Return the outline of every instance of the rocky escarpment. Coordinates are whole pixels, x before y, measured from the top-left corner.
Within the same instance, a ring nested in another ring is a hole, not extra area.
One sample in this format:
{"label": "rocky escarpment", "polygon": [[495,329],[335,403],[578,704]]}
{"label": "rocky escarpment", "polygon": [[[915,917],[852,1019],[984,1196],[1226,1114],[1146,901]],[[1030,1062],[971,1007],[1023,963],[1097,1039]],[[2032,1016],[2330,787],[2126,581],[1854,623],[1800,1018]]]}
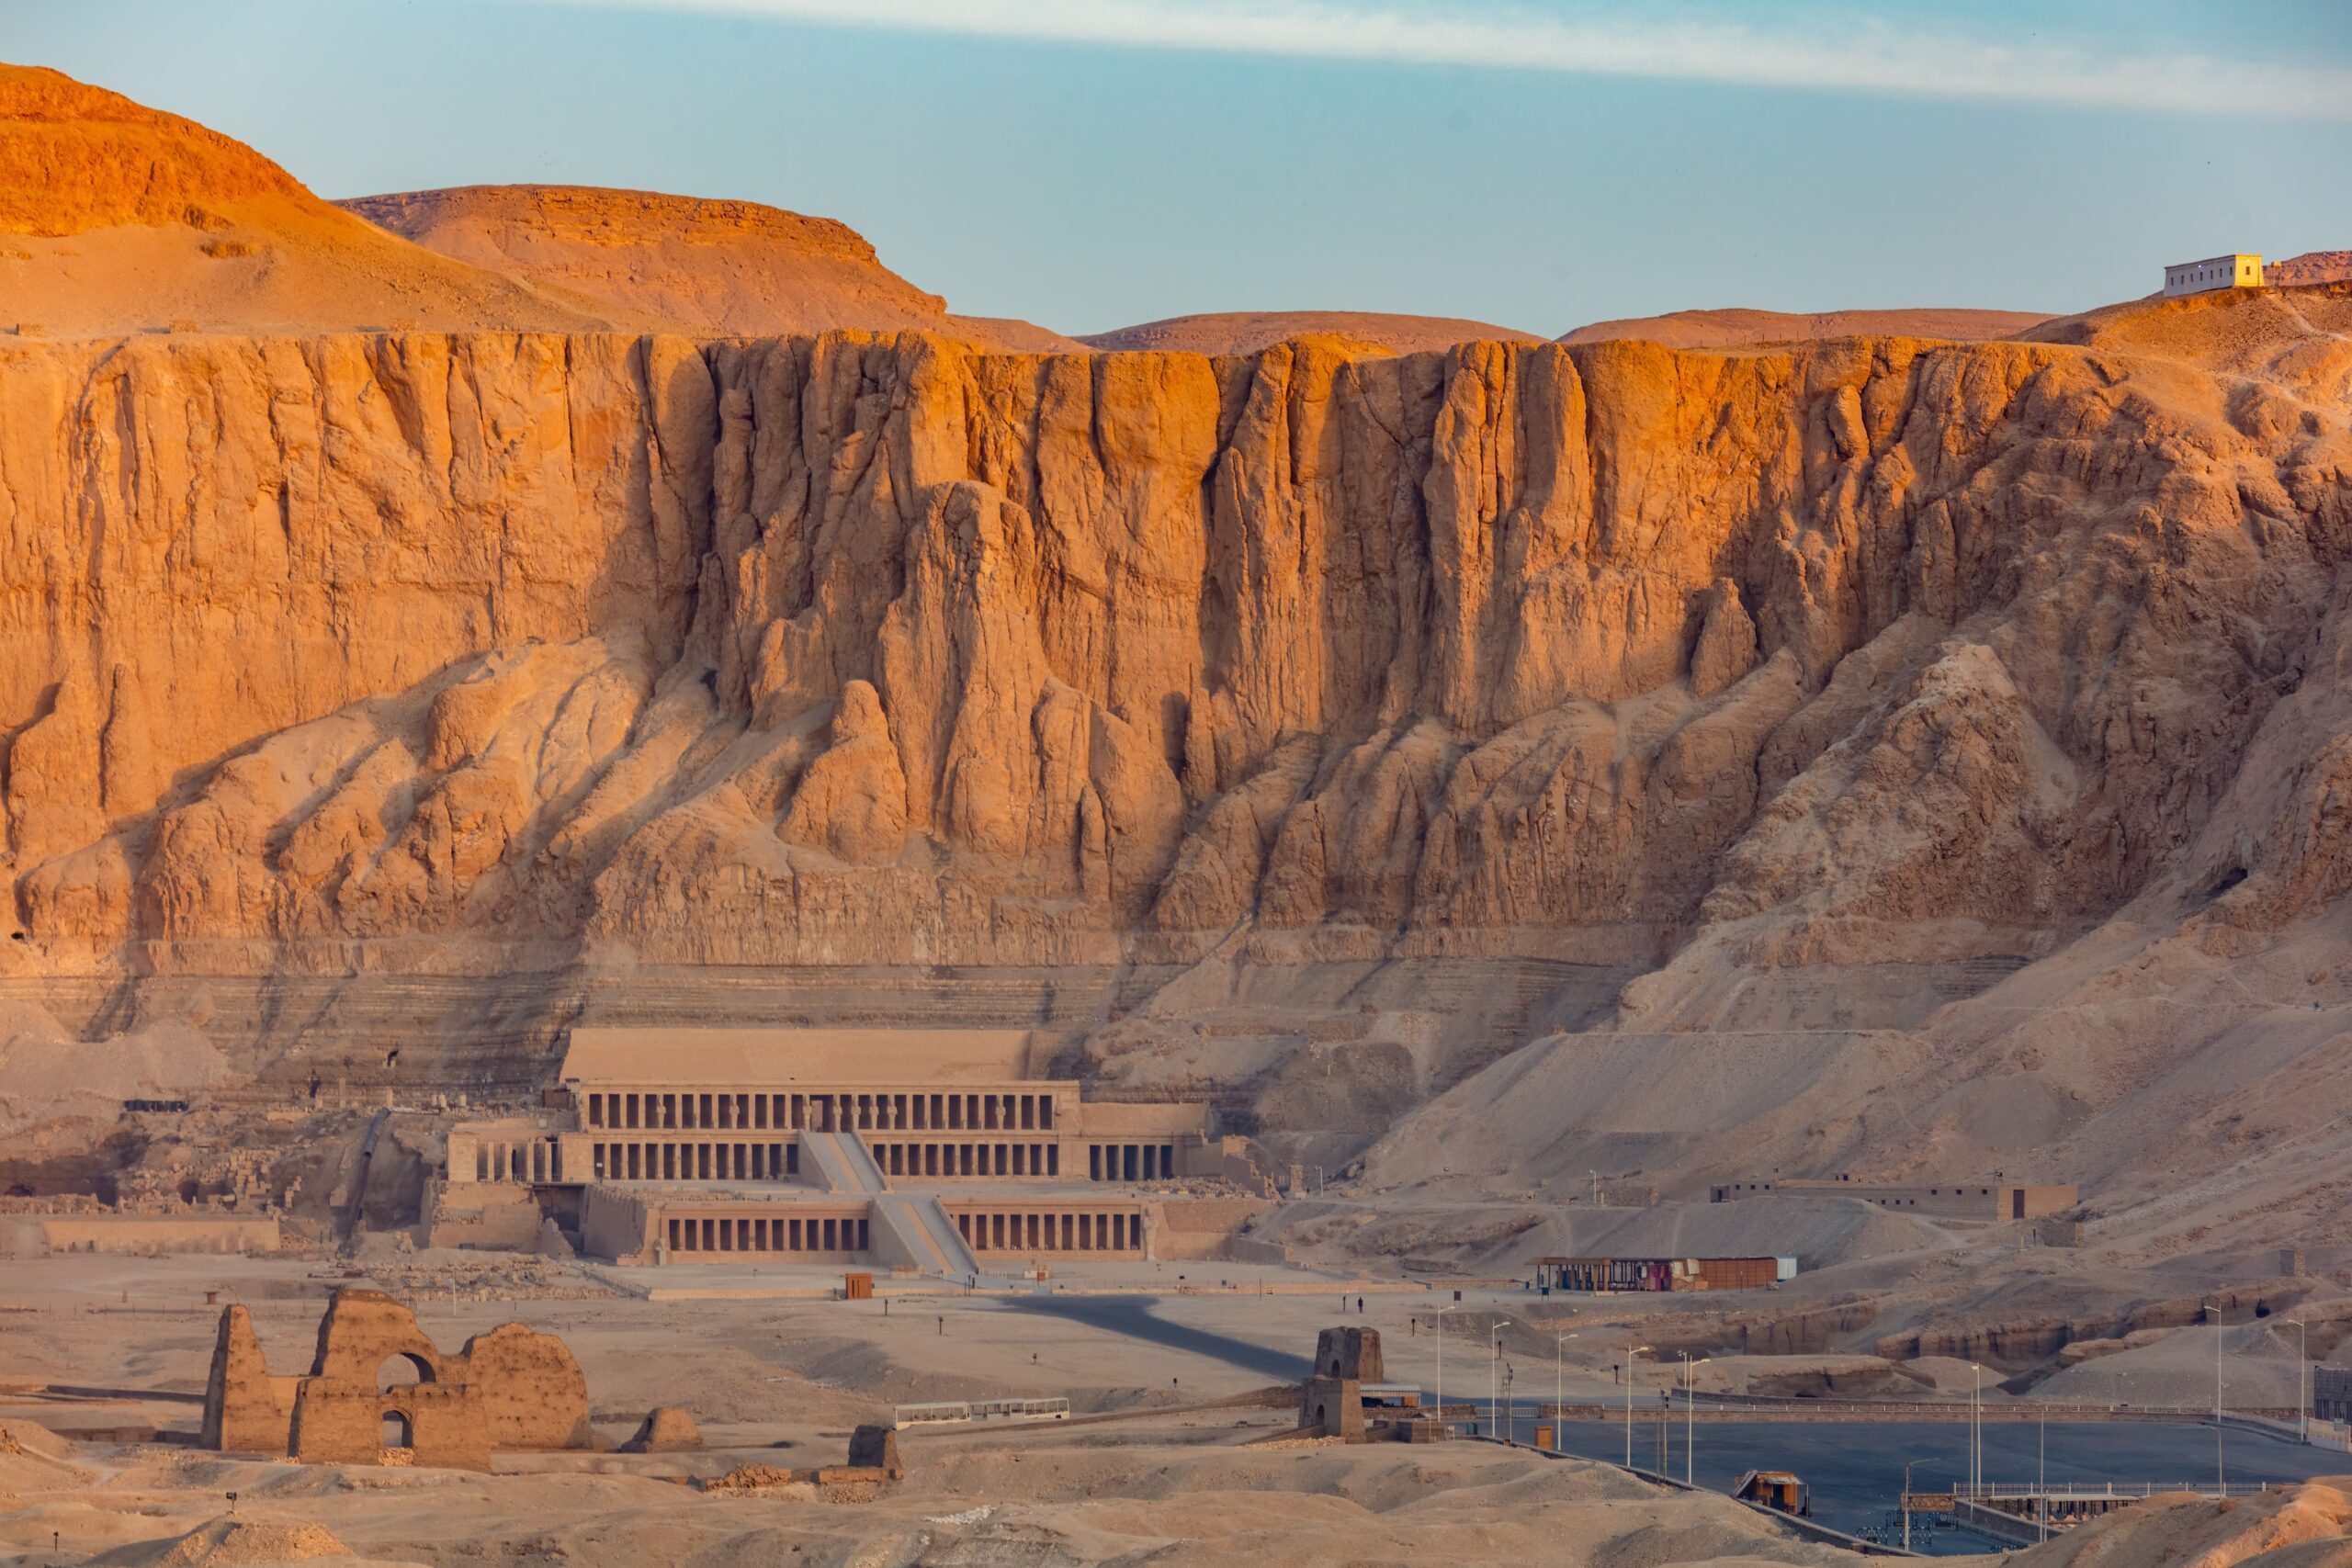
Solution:
{"label": "rocky escarpment", "polygon": [[[12,344],[0,358],[0,720],[17,974],[548,965],[589,955],[658,964],[1116,964],[1518,954],[1649,965],[1702,934],[1747,964],[2031,953],[2179,876],[2275,708],[2333,643],[2330,588],[2347,534],[2340,292],[2238,304],[2231,375],[2080,345],[1852,341],[1733,357],[1616,343],[1356,358],[1308,344],[1243,357],[1001,355],[922,334],[730,341],[466,333]],[[2229,896],[2274,922],[2332,896],[2332,750],[2286,757],[2267,802],[2308,847],[2248,829]]]}

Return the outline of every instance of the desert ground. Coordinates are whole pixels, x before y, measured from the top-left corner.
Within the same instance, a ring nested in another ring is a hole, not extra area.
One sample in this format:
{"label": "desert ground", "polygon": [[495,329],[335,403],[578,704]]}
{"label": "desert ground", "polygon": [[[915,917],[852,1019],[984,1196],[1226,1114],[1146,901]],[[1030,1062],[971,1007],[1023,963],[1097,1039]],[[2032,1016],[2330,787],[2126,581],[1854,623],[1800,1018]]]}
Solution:
{"label": "desert ground", "polygon": [[[600,1422],[617,1442],[653,1404],[686,1404],[708,1446],[693,1453],[503,1455],[493,1476],[265,1464],[179,1449],[61,1440],[51,1432],[151,1416],[185,1426],[191,1407],[90,1401],[68,1406],[0,1393],[17,1452],[6,1455],[0,1546],[37,1562],[55,1530],[71,1550],[62,1562],[273,1562],[297,1532],[326,1532],[363,1561],[444,1562],[492,1553],[537,1560],[792,1561],[816,1563],[1289,1560],[1337,1563],[1449,1549],[1509,1557],[1538,1552],[1563,1533],[1595,1542],[1595,1561],[1621,1561],[1619,1543],[1650,1562],[1826,1562],[1838,1557],[1723,1499],[1696,1503],[1601,1468],[1484,1444],[1361,1447],[1291,1439],[1295,1393],[1214,1355],[1189,1354],[1009,1307],[1002,1298],[920,1292],[838,1303],[816,1270],[748,1270],[694,1280],[693,1290],[799,1292],[798,1298],[646,1302],[604,1283],[601,1270],[452,1255],[367,1270],[413,1298],[426,1331],[447,1344],[511,1318],[561,1334],[580,1356]],[[12,1272],[0,1381],[75,1383],[88,1377],[186,1393],[200,1384],[216,1314],[186,1302],[190,1288],[249,1303],[267,1349],[294,1360],[336,1269],[246,1259],[51,1259]],[[831,1463],[855,1422],[887,1415],[888,1402],[1067,1393],[1074,1424],[927,1432],[905,1438],[909,1480],[870,1504],[694,1491],[745,1463]],[[1217,1293],[1159,1299],[1171,1322],[1301,1360],[1338,1296],[1302,1288],[1296,1271],[1204,1265],[1232,1280]],[[1402,1373],[1422,1366],[1403,1300],[1372,1286],[1361,1318],[1388,1329]],[[1100,1291],[1168,1291],[1176,1269],[1148,1267],[1089,1281]],[[238,1492],[232,1525],[221,1494]]]}
{"label": "desert ground", "polygon": [[[865,1562],[1387,1561],[1451,1550],[1481,1561],[1828,1563],[1851,1557],[1708,1491],[1680,1493],[1613,1466],[1487,1443],[1358,1446],[1294,1438],[1295,1388],[1246,1362],[1303,1361],[1317,1328],[1342,1322],[1383,1330],[1392,1377],[1435,1387],[1438,1306],[1450,1308],[1448,1402],[1486,1401],[1494,1325],[1520,1388],[1612,1406],[1623,1392],[1609,1347],[1659,1326],[1644,1314],[1528,1303],[1522,1292],[1470,1289],[1459,1307],[1437,1292],[1230,1264],[1088,1269],[1055,1283],[1054,1300],[897,1284],[876,1301],[839,1302],[815,1268],[644,1272],[472,1254],[409,1254],[346,1264],[245,1258],[61,1257],[13,1268],[0,1306],[9,1331],[0,1352],[0,1547],[27,1562],[469,1562],[485,1553],[536,1560]],[[361,1275],[414,1302],[420,1325],[443,1346],[513,1320],[560,1335],[578,1355],[608,1450],[654,1405],[684,1404],[704,1439],[694,1452],[502,1453],[492,1473],[289,1464],[129,1438],[125,1427],[192,1428],[220,1301],[245,1303],[276,1368],[299,1362],[326,1292]],[[1071,1423],[948,1427],[901,1434],[908,1478],[869,1502],[825,1501],[807,1486],[698,1490],[744,1467],[833,1463],[853,1426],[903,1402],[1057,1395],[1069,1400]],[[2172,1562],[2175,1540],[2241,1554],[2342,1529],[2341,1484],[2317,1481],[2233,1503],[2234,1519],[2186,1497],[2089,1527],[2136,1562]],[[1855,1371],[1849,1359],[1759,1355],[1711,1360],[1702,1383],[1723,1388],[1809,1366],[1817,1375]],[[1056,1311],[1139,1303],[1193,1344],[1162,1343]],[[1676,1381],[1675,1366],[1641,1364],[1640,1458],[1648,1460],[1652,1389]],[[1914,1363],[1964,1391],[1966,1362]],[[2237,1463],[2279,1462],[2247,1438]]]}

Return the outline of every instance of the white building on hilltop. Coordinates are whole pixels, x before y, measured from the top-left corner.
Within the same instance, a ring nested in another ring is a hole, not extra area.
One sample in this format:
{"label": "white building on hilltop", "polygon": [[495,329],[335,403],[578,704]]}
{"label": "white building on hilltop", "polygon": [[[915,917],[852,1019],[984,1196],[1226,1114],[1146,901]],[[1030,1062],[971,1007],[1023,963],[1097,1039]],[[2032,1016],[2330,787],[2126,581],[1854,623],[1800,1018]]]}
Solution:
{"label": "white building on hilltop", "polygon": [[2258,254],[2234,254],[2165,266],[2163,294],[2168,297],[2236,288],[2261,288],[2264,284],[2262,259]]}

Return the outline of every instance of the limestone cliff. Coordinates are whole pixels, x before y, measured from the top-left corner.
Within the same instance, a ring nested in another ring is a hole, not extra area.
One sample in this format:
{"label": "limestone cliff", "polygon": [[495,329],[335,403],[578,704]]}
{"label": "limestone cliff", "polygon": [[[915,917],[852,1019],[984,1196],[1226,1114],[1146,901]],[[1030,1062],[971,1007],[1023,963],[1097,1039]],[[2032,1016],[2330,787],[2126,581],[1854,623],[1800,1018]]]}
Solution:
{"label": "limestone cliff", "polygon": [[[2200,865],[2193,852],[2272,714],[2320,657],[2346,527],[2346,290],[2232,304],[2228,374],[2098,345],[1844,341],[1780,354],[1682,355],[1638,342],[1358,357],[1309,343],[1244,356],[999,355],[925,334],[730,341],[482,333],[178,339],[0,347],[0,721],[16,974],[548,966],[590,953],[659,964],[1110,964],[1521,954],[1649,966],[1693,941],[1731,942],[1741,965],[2033,953]],[[2328,841],[2334,750],[2293,743],[2265,806],[2292,830],[2244,842],[2233,897],[2268,921],[2335,895],[2336,880],[2288,843]]]}

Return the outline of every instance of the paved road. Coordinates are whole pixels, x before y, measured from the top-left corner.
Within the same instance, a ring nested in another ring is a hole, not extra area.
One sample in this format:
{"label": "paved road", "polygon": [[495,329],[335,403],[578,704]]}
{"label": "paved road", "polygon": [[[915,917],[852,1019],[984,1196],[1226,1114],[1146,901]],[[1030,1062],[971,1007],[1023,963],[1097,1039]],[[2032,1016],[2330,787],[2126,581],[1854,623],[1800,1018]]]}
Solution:
{"label": "paved road", "polygon": [[[1907,1461],[1920,1491],[1967,1478],[1970,1432],[1966,1422],[1776,1422],[1699,1424],[1693,1480],[1702,1487],[1727,1494],[1744,1471],[1756,1468],[1792,1469],[1812,1486],[1815,1517],[1854,1534],[1887,1523],[1894,1514]],[[1991,1483],[2025,1483],[2045,1474],[2052,1483],[2209,1483],[2215,1475],[2216,1440],[2212,1429],[2171,1422],[1987,1423],[1982,1431],[1984,1478]],[[1040,1294],[999,1299],[996,1308],[1049,1315],[1221,1361],[1271,1381],[1295,1382],[1310,1372],[1312,1359],[1159,1318],[1154,1295],[1068,1296]],[[2352,1471],[2346,1455],[2245,1432],[2225,1432],[2222,1451],[2230,1482],[2297,1480]],[[1570,1422],[1560,1438],[1568,1452],[1616,1461],[1624,1458],[1625,1432],[1622,1422]],[[1915,1544],[1937,1555],[1993,1551],[1991,1544],[1959,1529],[1932,1530],[1915,1520]],[[1634,1437],[1635,1463],[1659,1469],[1661,1429],[1657,1407],[1636,1405]],[[1665,1426],[1665,1465],[1670,1474],[1685,1473],[1685,1426],[1676,1418]],[[1514,1427],[1521,1441],[1532,1441],[1533,1402],[1518,1401]]]}
{"label": "paved road", "polygon": [[1313,1368],[1312,1357],[1277,1350],[1229,1337],[1173,1323],[1156,1315],[1157,1297],[1147,1295],[1067,1296],[1038,1294],[1004,1297],[993,1303],[1001,1310],[1014,1310],[1060,1317],[1095,1328],[1217,1360],[1275,1382],[1296,1382],[1306,1377]]}

